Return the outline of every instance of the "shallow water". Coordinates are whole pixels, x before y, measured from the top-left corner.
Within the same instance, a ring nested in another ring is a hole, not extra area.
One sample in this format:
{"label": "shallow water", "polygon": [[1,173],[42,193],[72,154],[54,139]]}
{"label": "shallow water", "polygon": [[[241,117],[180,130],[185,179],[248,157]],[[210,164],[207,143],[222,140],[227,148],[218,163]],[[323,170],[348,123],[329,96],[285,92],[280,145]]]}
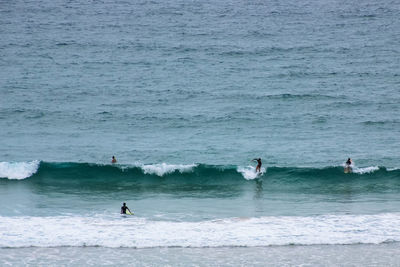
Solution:
{"label": "shallow water", "polygon": [[300,246],[254,247],[250,248],[242,247],[198,248],[159,248],[143,249],[88,247],[81,248],[71,247],[47,248],[0,249],[0,263],[16,266],[37,265],[78,266],[82,265],[89,266],[106,266],[122,264],[130,266],[300,266],[339,266],[397,266],[400,259],[398,253],[399,245],[393,244],[370,245],[366,244],[354,245],[314,246]]}

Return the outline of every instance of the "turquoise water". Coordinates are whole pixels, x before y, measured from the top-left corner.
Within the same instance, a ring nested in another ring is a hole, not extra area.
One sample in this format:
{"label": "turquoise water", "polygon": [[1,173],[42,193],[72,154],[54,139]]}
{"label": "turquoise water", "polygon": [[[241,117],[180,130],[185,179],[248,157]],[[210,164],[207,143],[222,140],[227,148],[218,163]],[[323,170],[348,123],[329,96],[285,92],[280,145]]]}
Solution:
{"label": "turquoise water", "polygon": [[[269,167],[263,175],[256,177],[248,177],[255,171],[251,169],[241,169],[233,166],[191,165],[183,167],[166,165],[146,165],[142,166],[104,165],[76,163],[35,163],[31,165],[38,168],[34,174],[21,180],[15,179],[0,179],[0,194],[7,200],[0,204],[1,215],[14,216],[27,215],[31,216],[68,215],[78,216],[83,214],[95,216],[100,214],[107,215],[118,213],[121,201],[127,201],[138,216],[153,220],[188,221],[198,221],[223,218],[240,217],[247,218],[265,216],[306,216],[334,214],[373,214],[385,212],[400,212],[400,171],[375,168],[354,169],[354,173],[348,174],[343,173],[343,167],[315,168],[286,168]],[[9,204],[17,203],[18,207]]]}
{"label": "turquoise water", "polygon": [[[32,250],[20,247],[56,248],[96,246],[111,256],[120,254],[119,247],[149,249],[156,255],[152,264],[163,265],[161,248],[182,247],[182,251],[170,250],[171,263],[179,263],[174,258],[175,253],[193,253],[185,247],[195,247],[197,255],[207,255],[209,248],[220,248],[218,254],[229,256],[226,247],[260,248],[275,255],[285,255],[289,246],[313,245],[324,248],[328,261],[341,251],[348,251],[342,244],[351,245],[349,251],[375,248],[385,252],[386,243],[400,242],[400,141],[400,63],[399,52],[400,4],[390,0],[353,2],[339,1],[179,1],[20,1],[0,1],[0,166],[0,247],[12,254],[29,256]],[[119,210],[123,201],[136,213],[134,217],[121,217]],[[344,174],[343,164],[349,156],[354,160],[353,173]],[[253,158],[263,159],[262,175],[255,175]],[[340,264],[363,264],[349,257]],[[311,262],[306,256],[294,264]],[[110,164],[113,154],[118,159],[118,164]]]}
{"label": "turquoise water", "polygon": [[110,157],[115,154],[121,163],[145,162],[228,164],[246,164],[257,155],[270,165],[287,166],[328,166],[340,164],[350,155],[358,164],[397,167],[399,159],[399,46],[399,4],[394,1],[349,3],[342,1],[288,1],[280,2],[258,1],[251,3],[236,1],[180,1],[146,2],[104,1],[100,3],[49,1],[1,2],[1,70],[1,100],[2,156],[4,161],[22,161],[36,159],[51,161],[109,162]]}

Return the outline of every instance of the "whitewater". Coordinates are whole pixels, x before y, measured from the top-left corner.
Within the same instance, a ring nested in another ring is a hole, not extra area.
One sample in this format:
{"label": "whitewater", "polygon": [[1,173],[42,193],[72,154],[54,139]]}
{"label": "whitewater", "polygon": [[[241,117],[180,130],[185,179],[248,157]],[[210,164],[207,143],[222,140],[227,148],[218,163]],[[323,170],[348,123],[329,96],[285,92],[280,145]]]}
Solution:
{"label": "whitewater", "polygon": [[152,221],[141,218],[121,218],[117,215],[102,218],[98,216],[86,217],[63,216],[59,217],[0,217],[0,227],[2,231],[0,235],[0,247],[6,248],[15,247],[71,247],[96,246],[115,248],[123,247],[138,248],[175,247],[248,247],[298,245],[334,245],[357,244],[377,244],[400,241],[400,214],[392,214],[368,215],[359,216],[351,215],[339,215],[304,217],[294,217],[290,216],[249,218],[228,218],[209,221],[193,222]]}
{"label": "whitewater", "polygon": [[[172,266],[397,266],[400,261],[400,93],[399,1],[337,1],[293,0],[271,1],[208,0],[124,1],[0,1],[0,266],[97,266],[101,265]],[[354,163],[351,173],[344,173],[344,163],[350,157]],[[134,212],[133,216],[120,215],[123,202]],[[262,158],[261,172],[256,174],[254,158]],[[114,155],[118,163],[110,163]]]}

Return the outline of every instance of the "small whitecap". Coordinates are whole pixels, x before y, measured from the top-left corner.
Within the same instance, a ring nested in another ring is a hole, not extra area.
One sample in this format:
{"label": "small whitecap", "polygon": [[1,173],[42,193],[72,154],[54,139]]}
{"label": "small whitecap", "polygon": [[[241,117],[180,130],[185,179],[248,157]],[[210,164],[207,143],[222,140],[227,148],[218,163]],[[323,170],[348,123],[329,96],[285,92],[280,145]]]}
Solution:
{"label": "small whitecap", "polygon": [[179,164],[178,165],[172,164],[163,163],[159,164],[143,165],[141,167],[144,173],[147,174],[154,174],[160,176],[160,177],[166,174],[168,174],[172,173],[176,171],[179,171],[180,173],[189,172],[193,171],[193,168],[197,166],[196,164],[191,164],[187,165]]}

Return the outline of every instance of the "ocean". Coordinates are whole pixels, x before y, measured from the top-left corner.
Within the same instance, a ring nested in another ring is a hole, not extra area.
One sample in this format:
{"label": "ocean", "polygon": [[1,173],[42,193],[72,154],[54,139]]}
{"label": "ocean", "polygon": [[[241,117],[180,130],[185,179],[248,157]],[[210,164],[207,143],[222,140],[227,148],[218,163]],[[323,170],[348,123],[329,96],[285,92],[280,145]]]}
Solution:
{"label": "ocean", "polygon": [[[172,266],[398,266],[400,262],[400,111],[400,2],[391,0],[375,1],[256,0],[252,1],[231,0],[99,1],[0,0],[0,265],[24,266],[29,265],[75,266],[88,265]],[[344,162],[351,157],[354,163],[351,173],[344,173]],[[120,215],[120,208],[124,201],[134,216]],[[262,158],[261,174],[255,172],[255,158]],[[111,164],[112,155],[118,162]]]}

